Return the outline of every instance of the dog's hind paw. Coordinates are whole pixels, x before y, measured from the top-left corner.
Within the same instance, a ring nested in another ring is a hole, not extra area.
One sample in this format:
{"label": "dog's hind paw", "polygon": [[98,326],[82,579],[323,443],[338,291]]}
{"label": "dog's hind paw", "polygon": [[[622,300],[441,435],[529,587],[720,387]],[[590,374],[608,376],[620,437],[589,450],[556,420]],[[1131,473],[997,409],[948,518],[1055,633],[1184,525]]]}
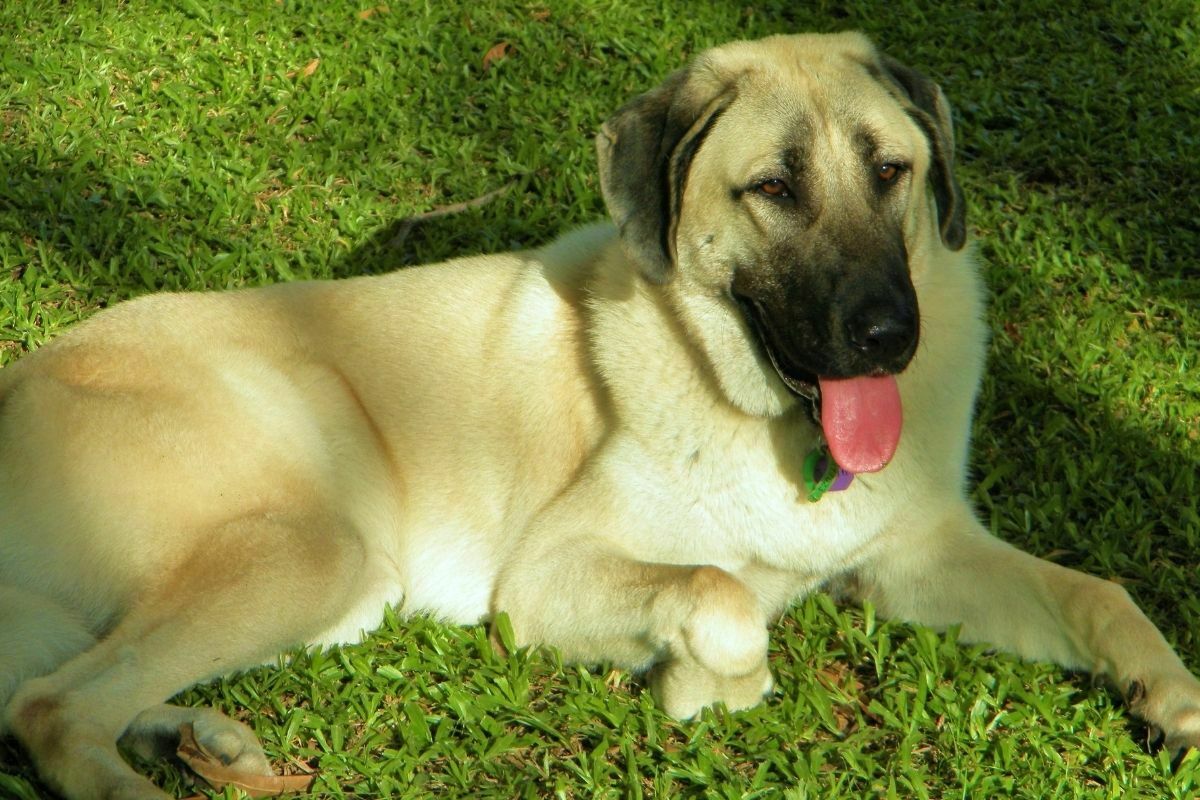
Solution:
{"label": "dog's hind paw", "polygon": [[239,772],[262,775],[274,774],[267,758],[257,738],[248,726],[219,714],[198,716],[193,722],[193,731],[196,741],[202,749],[223,765]]}
{"label": "dog's hind paw", "polygon": [[147,710],[138,715],[122,737],[121,743],[143,758],[150,759],[174,754],[180,744],[182,726],[190,725],[195,742],[213,760],[240,773],[263,775],[273,775],[270,764],[254,732],[246,725],[230,718],[212,708],[196,708],[162,705]]}

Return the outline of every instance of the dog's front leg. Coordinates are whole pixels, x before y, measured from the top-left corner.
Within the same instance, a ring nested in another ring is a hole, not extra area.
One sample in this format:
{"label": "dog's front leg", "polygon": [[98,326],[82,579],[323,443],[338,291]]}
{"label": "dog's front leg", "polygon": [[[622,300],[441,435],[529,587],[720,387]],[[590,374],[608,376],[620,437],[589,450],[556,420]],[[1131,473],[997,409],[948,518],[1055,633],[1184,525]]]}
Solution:
{"label": "dog's front leg", "polygon": [[1120,585],[1039,559],[990,536],[975,520],[965,502],[931,531],[906,526],[893,532],[858,572],[859,595],[875,604],[881,614],[940,627],[961,623],[962,639],[990,643],[1030,659],[1051,660],[1070,668],[1087,670],[1112,680],[1126,695],[1132,710],[1165,734],[1165,746],[1173,752],[1200,745],[1200,684]]}
{"label": "dog's front leg", "polygon": [[720,702],[733,709],[755,705],[772,686],[767,660],[767,616],[756,593],[731,573],[713,566],[655,563],[639,560],[608,533],[613,525],[631,524],[630,516],[617,513],[612,498],[581,490],[568,493],[538,517],[511,555],[499,577],[492,610],[508,614],[518,646],[544,643],[558,648],[567,660],[586,663],[609,662],[638,671],[654,666],[650,687],[666,712],[678,718],[690,718],[704,707]]}

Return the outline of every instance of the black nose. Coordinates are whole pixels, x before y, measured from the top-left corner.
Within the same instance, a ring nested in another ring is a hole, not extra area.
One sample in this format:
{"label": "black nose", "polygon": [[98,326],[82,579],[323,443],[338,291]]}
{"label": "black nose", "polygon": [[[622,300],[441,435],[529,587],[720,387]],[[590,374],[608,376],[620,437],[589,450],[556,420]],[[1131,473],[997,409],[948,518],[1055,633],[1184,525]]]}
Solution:
{"label": "black nose", "polygon": [[868,307],[853,316],[846,324],[846,332],[851,345],[874,365],[885,368],[904,367],[915,348],[918,331],[916,314],[905,305]]}

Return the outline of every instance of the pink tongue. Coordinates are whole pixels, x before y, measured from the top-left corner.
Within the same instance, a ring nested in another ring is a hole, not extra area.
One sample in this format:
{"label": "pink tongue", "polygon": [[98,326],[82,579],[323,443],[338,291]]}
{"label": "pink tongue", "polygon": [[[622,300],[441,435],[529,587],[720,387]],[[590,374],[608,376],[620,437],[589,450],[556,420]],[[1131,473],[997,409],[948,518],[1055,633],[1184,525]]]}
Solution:
{"label": "pink tongue", "polygon": [[852,473],[866,473],[879,471],[891,460],[898,445],[902,424],[902,410],[898,386],[893,376],[840,379],[819,378],[821,397],[821,422],[831,454],[839,466]]}

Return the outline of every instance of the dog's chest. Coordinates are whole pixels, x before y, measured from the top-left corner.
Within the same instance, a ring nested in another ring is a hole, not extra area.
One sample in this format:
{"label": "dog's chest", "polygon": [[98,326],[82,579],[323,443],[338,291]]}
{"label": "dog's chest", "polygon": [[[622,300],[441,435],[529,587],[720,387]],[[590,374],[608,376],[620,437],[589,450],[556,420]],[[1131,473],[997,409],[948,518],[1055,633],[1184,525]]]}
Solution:
{"label": "dog's chest", "polygon": [[655,509],[659,517],[654,537],[643,537],[638,546],[654,551],[647,559],[673,563],[708,563],[735,571],[755,562],[820,579],[845,569],[861,549],[884,527],[888,513],[885,503],[873,503],[871,482],[859,480],[844,492],[828,493],[817,502],[810,502],[798,468],[802,460],[792,456],[792,444],[763,427],[758,430],[717,431],[717,435],[690,438],[684,449],[642,481],[647,509]]}

